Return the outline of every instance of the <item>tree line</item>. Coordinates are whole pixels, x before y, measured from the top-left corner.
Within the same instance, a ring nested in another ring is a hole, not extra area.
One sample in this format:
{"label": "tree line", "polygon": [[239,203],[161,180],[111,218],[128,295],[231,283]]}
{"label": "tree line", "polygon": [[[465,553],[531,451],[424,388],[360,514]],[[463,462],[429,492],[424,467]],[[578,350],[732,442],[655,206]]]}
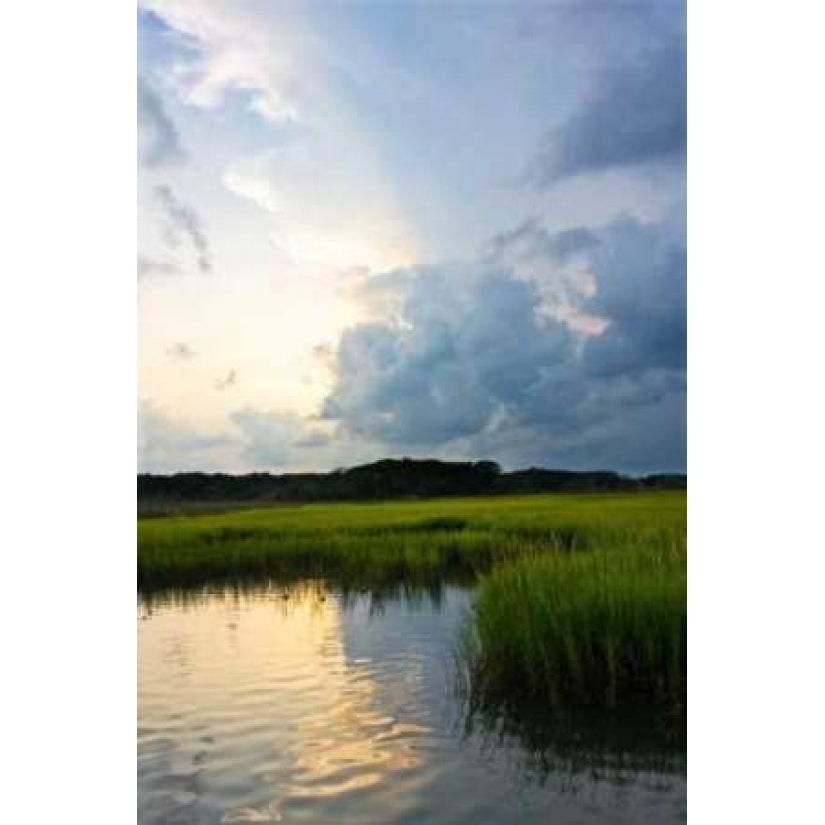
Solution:
{"label": "tree line", "polygon": [[168,475],[137,474],[137,503],[250,502],[279,502],[371,500],[459,495],[489,495],[521,493],[634,491],[656,489],[687,489],[687,477],[683,474],[659,474],[636,477],[625,476],[611,471],[571,471],[534,468],[506,472],[494,461],[452,462],[403,458],[383,460],[347,469],[337,469],[327,473],[253,473],[238,475],[219,473],[186,472]]}

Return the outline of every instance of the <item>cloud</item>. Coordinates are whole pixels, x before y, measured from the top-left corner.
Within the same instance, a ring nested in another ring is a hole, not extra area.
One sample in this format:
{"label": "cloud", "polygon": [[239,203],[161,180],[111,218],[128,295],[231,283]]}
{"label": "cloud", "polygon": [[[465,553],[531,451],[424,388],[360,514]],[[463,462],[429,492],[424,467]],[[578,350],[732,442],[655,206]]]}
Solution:
{"label": "cloud", "polygon": [[177,64],[175,75],[188,104],[203,107],[220,106],[231,93],[244,96],[248,109],[267,121],[279,123],[296,117],[294,105],[289,99],[289,90],[300,86],[301,79],[295,67],[295,51],[306,44],[307,38],[300,30],[295,14],[289,13],[289,7],[281,4],[271,7],[243,0],[227,3],[222,0],[204,0],[194,3],[189,0],[140,0],[140,7],[157,15],[165,24],[184,36],[189,49],[197,57]]}
{"label": "cloud", "polygon": [[[175,84],[183,101],[192,106],[222,109],[222,118],[238,117],[237,105],[245,106],[265,122],[249,127],[266,136],[265,149],[228,158],[221,178],[226,189],[268,213],[271,241],[293,261],[336,268],[366,266],[378,270],[414,261],[417,243],[409,228],[409,211],[398,205],[404,193],[396,190],[398,176],[390,168],[390,157],[363,106],[366,89],[359,89],[353,98],[353,84],[369,82],[369,95],[391,88],[393,105],[400,90],[395,59],[373,69],[361,25],[343,22],[350,16],[312,5],[218,0],[141,0],[141,6],[157,15],[178,39],[184,39],[188,47],[168,69],[168,83]],[[390,72],[394,82],[386,84]]]}
{"label": "cloud", "polygon": [[[685,253],[664,227],[623,219],[601,228],[551,234],[533,222],[497,239],[495,256],[469,268],[434,267],[397,270],[366,282],[361,300],[373,309],[394,306],[394,312],[347,329],[339,342],[335,363],[336,383],[323,405],[322,416],[337,422],[345,434],[390,445],[432,450],[448,444],[470,456],[489,455],[504,459],[507,453],[524,461],[576,461],[587,466],[609,466],[620,455],[626,469],[661,469],[658,447],[666,432],[675,438],[666,457],[683,456],[685,369]],[[513,247],[531,249],[537,262],[545,249],[546,271],[568,265],[573,255],[592,280],[593,288],[575,294],[578,315],[599,320],[598,328],[587,328],[555,312],[538,280],[504,265]],[[622,443],[640,445],[638,456],[620,449]]]}
{"label": "cloud", "polygon": [[182,235],[189,240],[197,256],[197,265],[201,272],[207,272],[211,270],[211,261],[207,236],[203,231],[200,218],[193,208],[181,201],[168,185],[162,184],[154,187],[154,194],[163,211],[165,217],[164,230],[164,237],[166,245],[175,250],[180,244]]}
{"label": "cloud", "polygon": [[531,166],[530,175],[540,187],[568,177],[617,167],[630,166],[682,157],[686,148],[686,51],[684,34],[669,37],[640,53],[637,58],[621,66],[604,67],[582,108],[549,135],[542,150]]}
{"label": "cloud", "polygon": [[293,442],[295,447],[304,448],[314,448],[325,447],[331,443],[331,436],[327,433],[318,430],[314,430],[308,432],[303,436]]}
{"label": "cloud", "polygon": [[[468,439],[465,444],[451,446],[450,454],[455,455],[460,448],[466,457],[495,456],[509,467],[543,466],[576,469],[611,469],[633,474],[674,471],[679,472],[686,470],[686,393],[683,381],[681,390],[676,386],[664,391],[653,387],[646,393],[643,387],[634,387],[623,403],[613,397],[609,387],[602,384],[583,384],[580,391],[568,394],[572,403],[568,414],[554,419],[544,418],[537,422],[525,422]],[[589,410],[577,403],[590,395]],[[564,403],[565,393],[558,395],[556,410]],[[575,385],[567,385],[568,389],[575,390]]]}
{"label": "cloud", "polygon": [[687,258],[685,246],[657,225],[644,225],[630,219],[614,221],[605,229],[600,246],[592,252],[590,267],[599,288],[587,301],[587,310],[610,320],[610,327],[605,335],[593,338],[585,352],[585,365],[591,375],[608,376],[657,368],[683,370],[686,365],[686,280]]}
{"label": "cloud", "polygon": [[[643,404],[629,405],[621,409],[621,414],[604,416],[578,438],[545,454],[548,459],[571,468],[592,468],[595,462],[603,468],[616,468],[624,472],[641,474],[649,472],[680,472],[686,470],[686,391],[674,388]],[[543,463],[542,453],[534,454],[534,458]]]}
{"label": "cloud", "polygon": [[[346,445],[335,444],[328,433],[319,428],[319,424],[293,413],[242,408],[229,415],[226,431],[209,432],[188,421],[169,414],[152,400],[142,399],[138,405],[138,472],[165,473],[191,471],[214,472],[218,471],[260,469],[284,471],[309,464],[317,470],[325,470],[340,463],[345,455],[354,456]],[[367,453],[369,459],[377,457]]]}
{"label": "cloud", "polygon": [[595,281],[587,265],[588,256],[599,244],[599,238],[588,228],[578,227],[552,233],[545,230],[536,219],[529,219],[514,229],[495,235],[484,248],[484,260],[491,264],[505,269],[535,285],[542,299],[542,311],[580,332],[593,334],[602,331],[604,324],[603,320],[585,311],[585,302],[596,291]]}
{"label": "cloud", "polygon": [[553,234],[543,231],[538,220],[532,217],[516,228],[493,235],[487,246],[487,256],[492,259],[499,259],[501,255],[515,247],[524,246],[558,262],[562,262],[577,253],[591,249],[598,244],[598,239],[592,231],[584,227],[578,227]]}
{"label": "cloud", "polygon": [[347,430],[358,436],[396,444],[435,444],[479,432],[504,410],[518,406],[526,389],[540,379],[542,370],[564,359],[573,340],[563,325],[538,315],[539,296],[534,286],[507,273],[484,270],[456,275],[445,268],[405,269],[385,276],[384,289],[394,285],[401,291],[399,321],[358,324],[344,333],[338,347],[336,367],[338,383],[324,404],[323,416],[341,421]]}
{"label": "cloud", "polygon": [[191,360],[195,355],[189,345],[183,342],[180,342],[173,345],[167,350],[167,354],[174,359],[185,360]]}
{"label": "cloud", "polygon": [[154,472],[158,473],[201,470],[208,471],[228,465],[238,448],[237,439],[224,434],[206,434],[187,422],[172,418],[152,401],[143,399],[138,404],[138,466],[140,472]]}
{"label": "cloud", "polygon": [[138,74],[137,81],[137,107],[138,147],[142,164],[149,168],[161,167],[181,163],[186,159],[186,153],[183,149],[177,129],[165,110],[162,100],[145,79]]}
{"label": "cloud", "polygon": [[174,261],[163,260],[150,258],[142,255],[138,255],[137,260],[137,275],[139,279],[156,274],[165,275],[177,274],[181,271],[179,267]]}
{"label": "cloud", "polygon": [[215,388],[220,391],[223,391],[235,385],[238,377],[237,371],[233,368],[228,373],[225,377],[216,381]]}
{"label": "cloud", "polygon": [[331,440],[328,434],[318,429],[307,429],[308,421],[295,413],[274,411],[263,411],[252,408],[245,408],[231,413],[230,420],[242,432],[244,444],[241,455],[252,467],[274,470],[281,470],[302,463],[298,456],[301,451],[309,449],[313,450],[328,446]]}
{"label": "cloud", "polygon": [[[298,277],[304,285],[318,272],[319,287],[327,289],[327,268],[362,267],[365,283],[351,306],[348,280],[330,330],[353,318],[370,317],[315,353],[314,372],[324,378],[299,389],[305,400],[333,382],[322,407],[326,420],[306,428],[247,411],[245,441],[251,455],[326,458],[347,438],[385,454],[387,444],[417,451],[522,456],[527,463],[549,460],[611,462],[639,444],[639,460],[655,461],[654,444],[684,445],[678,418],[684,391],[684,246],[657,225],[670,201],[683,192],[684,118],[684,35],[666,34],[682,27],[682,3],[517,4],[476,16],[409,9],[395,23],[414,23],[415,38],[398,38],[386,26],[365,27],[362,13],[313,5],[273,4],[255,0],[140,0],[159,20],[147,64],[184,105],[177,116],[211,124],[216,131],[206,165],[221,164],[223,187],[262,210],[262,215],[216,191],[215,209],[193,202],[209,221],[207,232],[176,182],[155,192],[163,212],[166,247],[157,243],[137,265],[144,276],[188,268],[193,248],[201,271],[208,271],[219,232],[231,241],[219,246],[241,268],[263,269],[277,245],[276,260],[290,259],[279,276],[279,310],[291,317]],[[413,266],[463,255],[502,224],[517,226],[494,237],[474,264]],[[209,396],[218,408],[255,390],[254,369],[242,366],[244,380],[236,390]],[[534,189],[509,185],[546,132],[546,140],[532,168]],[[149,90],[162,116],[150,125],[172,146],[181,141],[158,96]],[[260,244],[234,243],[237,216],[248,234],[267,227]],[[254,346],[283,346],[284,324],[269,321],[273,337]],[[639,221],[601,225],[631,208]],[[180,292],[173,312],[191,312],[191,302]],[[273,387],[273,403],[290,394],[284,387]],[[522,219],[539,211],[546,222]]]}

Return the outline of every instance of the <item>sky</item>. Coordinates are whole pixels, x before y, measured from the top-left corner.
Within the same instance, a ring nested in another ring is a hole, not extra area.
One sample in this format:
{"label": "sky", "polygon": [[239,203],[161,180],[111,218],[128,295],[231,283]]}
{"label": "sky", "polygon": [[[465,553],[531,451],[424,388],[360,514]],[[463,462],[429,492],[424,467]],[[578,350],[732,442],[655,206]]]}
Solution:
{"label": "sky", "polygon": [[498,460],[507,469],[532,466],[615,470],[634,474],[686,470],[686,52],[684,3],[666,0],[547,2],[277,2],[262,0],[138,0],[137,141],[138,470],[142,472],[215,471],[320,471],[395,456]]}

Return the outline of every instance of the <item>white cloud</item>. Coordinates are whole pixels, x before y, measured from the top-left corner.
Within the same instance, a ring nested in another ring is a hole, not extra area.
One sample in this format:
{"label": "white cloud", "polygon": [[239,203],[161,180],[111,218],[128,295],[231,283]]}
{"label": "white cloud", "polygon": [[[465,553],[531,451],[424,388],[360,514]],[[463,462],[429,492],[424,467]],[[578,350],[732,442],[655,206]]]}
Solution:
{"label": "white cloud", "polygon": [[238,450],[238,442],[236,438],[223,432],[206,432],[194,426],[189,422],[170,414],[151,400],[143,399],[138,404],[138,467],[141,472],[207,471],[232,465]]}
{"label": "white cloud", "polygon": [[216,0],[143,0],[142,4],[195,44],[195,56],[181,59],[170,72],[184,100],[195,107],[218,107],[226,103],[232,93],[246,94],[248,107],[270,125],[270,148],[252,155],[235,158],[224,169],[223,183],[229,191],[252,202],[272,216],[272,240],[295,261],[317,263],[341,269],[358,266],[381,269],[413,263],[416,253],[412,234],[396,203],[392,180],[381,162],[378,150],[352,100],[338,87],[342,70],[329,53],[329,45],[314,33],[307,9],[297,6],[238,0],[229,3]]}
{"label": "white cloud", "polygon": [[[230,92],[245,92],[249,97],[249,107],[267,120],[274,122],[293,119],[298,114],[288,98],[287,89],[295,84],[293,50],[301,40],[295,20],[285,13],[285,7],[245,0],[196,0],[139,0],[142,7],[157,14],[171,27],[188,38],[198,48],[199,58],[176,64],[174,73],[186,101],[194,106],[212,107],[220,105]],[[273,23],[273,12],[279,12],[277,22]]]}

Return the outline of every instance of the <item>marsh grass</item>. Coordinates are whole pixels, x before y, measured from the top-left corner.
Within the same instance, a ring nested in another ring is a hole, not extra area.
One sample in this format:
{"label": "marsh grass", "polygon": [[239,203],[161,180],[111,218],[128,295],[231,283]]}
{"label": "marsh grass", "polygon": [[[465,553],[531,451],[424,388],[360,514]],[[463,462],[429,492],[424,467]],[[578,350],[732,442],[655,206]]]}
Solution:
{"label": "marsh grass", "polygon": [[634,542],[625,537],[582,552],[544,554],[520,559],[496,569],[480,583],[471,620],[461,645],[474,703],[491,705],[504,704],[513,696],[554,707],[656,706],[675,719],[683,714],[686,701],[686,546],[684,534],[639,534]]}
{"label": "marsh grass", "polygon": [[138,522],[137,576],[139,590],[144,594],[169,588],[199,588],[209,584],[320,581],[345,593],[392,593],[399,588],[436,595],[443,584],[479,584],[474,607],[461,643],[462,665],[471,705],[494,714],[510,703],[531,703],[549,709],[657,707],[667,725],[682,726],[686,696],[686,496],[684,492],[638,494],[546,495],[435,500],[389,503],[288,506],[217,514],[146,519]]}
{"label": "marsh grass", "polygon": [[355,586],[403,583],[430,585],[436,581],[470,583],[502,562],[557,551],[583,550],[604,545],[653,543],[684,532],[685,496],[682,492],[636,494],[550,495],[431,500],[394,503],[285,506],[228,513],[140,520],[138,524],[137,576],[139,589],[203,584],[212,581],[271,578],[292,580],[303,577],[330,579]]}
{"label": "marsh grass", "polygon": [[475,705],[492,707],[515,698],[553,707],[655,706],[676,718],[683,714],[686,694],[686,493],[671,492],[642,494],[550,495],[433,500],[394,503],[306,505],[138,521],[137,586],[144,593],[168,587],[201,587],[208,583],[321,580],[342,590],[388,592],[397,587],[434,592],[444,583],[480,584],[462,645],[465,670]]}

